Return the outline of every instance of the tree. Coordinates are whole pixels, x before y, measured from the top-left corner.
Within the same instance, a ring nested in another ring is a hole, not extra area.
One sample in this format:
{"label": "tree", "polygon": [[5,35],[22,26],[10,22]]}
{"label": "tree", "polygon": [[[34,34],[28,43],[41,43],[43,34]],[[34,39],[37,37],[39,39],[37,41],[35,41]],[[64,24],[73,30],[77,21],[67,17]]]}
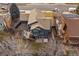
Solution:
{"label": "tree", "polygon": [[76,9],[76,14],[79,14],[79,3]]}
{"label": "tree", "polygon": [[20,13],[19,9],[15,3],[12,3],[10,7],[10,9],[11,19],[15,21],[17,17],[18,19],[20,17]]}

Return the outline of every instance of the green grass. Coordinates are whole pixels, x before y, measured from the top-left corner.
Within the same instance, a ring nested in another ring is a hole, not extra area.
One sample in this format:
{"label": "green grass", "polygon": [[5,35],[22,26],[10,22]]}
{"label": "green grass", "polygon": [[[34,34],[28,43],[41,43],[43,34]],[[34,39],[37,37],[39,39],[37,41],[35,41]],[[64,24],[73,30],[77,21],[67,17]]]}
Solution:
{"label": "green grass", "polygon": [[0,31],[0,40],[7,36],[11,35],[10,34],[3,31]]}
{"label": "green grass", "polygon": [[33,42],[32,44],[32,48],[35,50],[39,50],[42,46],[42,44],[41,43],[37,43]]}
{"label": "green grass", "polygon": [[37,53],[39,50],[40,49],[43,47],[43,44],[41,43],[32,42],[32,46],[31,47],[33,51],[33,53]]}

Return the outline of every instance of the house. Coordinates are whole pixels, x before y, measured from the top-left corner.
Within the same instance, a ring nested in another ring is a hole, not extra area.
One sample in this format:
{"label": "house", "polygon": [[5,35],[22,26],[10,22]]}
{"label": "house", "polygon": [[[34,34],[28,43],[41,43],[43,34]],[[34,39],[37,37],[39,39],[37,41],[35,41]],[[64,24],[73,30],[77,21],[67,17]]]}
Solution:
{"label": "house", "polygon": [[[53,24],[53,18],[54,20],[53,16],[49,15],[46,15],[46,13],[41,11],[42,10],[37,9],[33,9],[31,12],[31,14],[29,16],[28,24],[30,27],[30,31],[31,31],[33,36],[36,37],[41,37],[39,38],[43,37],[41,38],[47,38],[51,30],[51,26],[53,26],[52,22]],[[47,12],[47,14],[48,14],[48,13]]]}

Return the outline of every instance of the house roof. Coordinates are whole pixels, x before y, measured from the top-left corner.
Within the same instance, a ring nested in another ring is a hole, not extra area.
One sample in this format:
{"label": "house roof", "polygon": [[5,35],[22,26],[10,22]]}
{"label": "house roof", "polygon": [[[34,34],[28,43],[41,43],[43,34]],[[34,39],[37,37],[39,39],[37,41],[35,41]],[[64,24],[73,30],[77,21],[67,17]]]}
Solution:
{"label": "house roof", "polygon": [[50,30],[50,26],[51,26],[55,23],[54,20],[53,13],[51,12],[42,12],[42,11],[37,9],[33,9],[29,17],[28,24],[31,24],[31,29],[33,29],[37,27],[40,27],[44,29]]}
{"label": "house roof", "polygon": [[44,29],[50,30],[50,24],[51,26],[50,20],[41,19],[37,21],[39,22],[37,23],[35,23],[31,25],[31,29],[33,29],[37,27],[40,27]]}
{"label": "house roof", "polygon": [[30,14],[29,16],[28,23],[29,24],[36,22],[37,22],[37,18],[38,12],[41,12],[37,9],[33,9]]}
{"label": "house roof", "polygon": [[56,14],[52,11],[42,11],[38,9],[33,9],[30,14],[29,16],[28,23],[29,24],[34,23],[32,22],[37,22],[38,19],[52,19],[52,16],[53,18]]}
{"label": "house roof", "polygon": [[37,27],[41,27],[41,28],[49,30],[50,29],[50,25],[51,25],[50,21],[52,18],[53,17],[48,17],[45,15],[46,14],[39,11],[36,12],[35,9],[34,11],[37,13],[35,15],[36,19],[34,21],[32,18],[32,21],[38,22],[31,25],[31,29],[33,29]]}

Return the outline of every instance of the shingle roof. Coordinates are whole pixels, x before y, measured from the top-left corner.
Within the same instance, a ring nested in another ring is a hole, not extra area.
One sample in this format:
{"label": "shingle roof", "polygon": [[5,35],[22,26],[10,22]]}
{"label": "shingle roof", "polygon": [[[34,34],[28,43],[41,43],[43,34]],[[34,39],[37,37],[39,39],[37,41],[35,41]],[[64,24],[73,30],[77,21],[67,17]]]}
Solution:
{"label": "shingle roof", "polygon": [[40,27],[44,29],[50,30],[50,24],[51,26],[50,20],[41,19],[37,21],[39,22],[31,25],[31,29],[33,29],[37,27]]}
{"label": "shingle roof", "polygon": [[[32,10],[33,13],[29,16],[28,24],[29,24],[33,23],[31,26],[31,29],[33,29],[37,27],[40,27],[44,29],[50,30],[50,27],[53,22],[52,19],[53,21],[53,16],[49,17],[48,17],[42,12],[37,9]],[[36,22],[38,23],[34,23],[35,22]],[[30,19],[30,17],[31,17],[31,18]],[[51,23],[51,21],[52,21],[52,22]]]}
{"label": "shingle roof", "polygon": [[29,16],[28,23],[29,24],[31,24],[37,21],[37,17],[39,10],[35,9],[33,9],[30,14]]}

